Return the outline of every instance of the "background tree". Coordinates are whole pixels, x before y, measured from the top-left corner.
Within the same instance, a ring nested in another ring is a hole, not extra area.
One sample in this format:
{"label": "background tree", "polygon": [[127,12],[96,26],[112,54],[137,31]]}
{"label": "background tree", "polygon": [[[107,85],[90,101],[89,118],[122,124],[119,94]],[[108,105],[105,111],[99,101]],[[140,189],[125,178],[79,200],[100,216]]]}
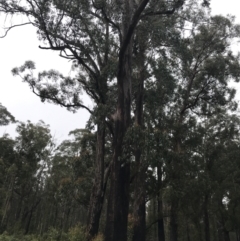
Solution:
{"label": "background tree", "polygon": [[10,112],[0,103],[0,126],[4,125],[8,125],[10,123],[14,123],[15,121],[14,115],[13,117]]}
{"label": "background tree", "polygon": [[[41,191],[44,185],[44,174],[52,147],[53,144],[51,139],[50,130],[42,121],[35,125],[29,122],[27,124],[21,123],[17,126],[18,135],[14,141],[5,137],[2,138],[2,144],[9,144],[10,145],[3,153],[3,157],[2,158],[5,171],[5,184],[9,186],[4,209],[8,212],[3,216],[2,223],[7,229],[17,227],[18,224],[28,234],[33,214],[34,216],[35,211],[41,200]],[[6,158],[4,154],[10,147],[11,158]]]}

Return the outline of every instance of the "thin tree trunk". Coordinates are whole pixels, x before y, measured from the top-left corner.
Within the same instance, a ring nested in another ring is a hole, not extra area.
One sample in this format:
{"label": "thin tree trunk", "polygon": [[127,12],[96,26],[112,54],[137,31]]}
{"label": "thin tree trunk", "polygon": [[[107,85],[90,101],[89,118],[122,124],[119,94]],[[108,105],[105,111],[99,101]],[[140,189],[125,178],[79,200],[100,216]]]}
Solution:
{"label": "thin tree trunk", "polygon": [[239,229],[236,229],[235,233],[236,235],[236,241],[240,241]]}
{"label": "thin tree trunk", "polygon": [[224,226],[224,223],[221,219],[218,223],[218,237],[219,241],[230,241],[229,233]]}
{"label": "thin tree trunk", "polygon": [[224,216],[225,208],[222,202],[222,199],[219,199],[218,203],[219,213],[219,217],[217,221],[218,234],[219,240],[220,241],[230,241],[229,232],[225,227],[225,223],[226,221]]}
{"label": "thin tree trunk", "polygon": [[205,235],[205,239],[206,241],[210,241],[210,226],[209,222],[208,207],[208,194],[205,195],[205,196],[203,208],[204,210],[204,225]]}
{"label": "thin tree trunk", "polygon": [[178,230],[177,217],[176,213],[177,209],[176,210],[176,205],[172,202],[171,206],[170,215],[170,241],[178,241]]}
{"label": "thin tree trunk", "polygon": [[187,219],[186,225],[187,239],[187,241],[191,241],[190,237],[189,228],[189,224]]}
{"label": "thin tree trunk", "polygon": [[7,192],[5,201],[4,205],[4,209],[2,218],[1,223],[1,227],[3,227],[5,218],[6,218],[8,209],[9,209],[11,200],[12,200],[13,192],[15,177],[14,175],[12,178],[11,176],[9,187]]}
{"label": "thin tree trunk", "polygon": [[100,219],[103,205],[105,192],[104,183],[104,166],[105,144],[105,130],[104,119],[101,124],[100,122],[98,125],[97,134],[97,147],[96,154],[97,152],[96,159],[96,174],[94,183],[92,191],[88,213],[87,230],[88,240],[90,240],[95,236],[96,236],[98,232]]}
{"label": "thin tree trunk", "polygon": [[[25,230],[25,234],[24,232],[25,235],[28,234],[30,226],[32,219],[33,214],[35,209],[36,209],[39,204],[41,200],[41,198],[39,198],[34,204],[33,203],[29,212],[30,214],[29,213],[29,218],[28,218]],[[37,190],[36,194],[36,196],[38,192]]]}
{"label": "thin tree trunk", "polygon": [[[145,169],[141,169],[143,170],[139,170],[139,173],[135,180],[135,186],[133,210],[133,236],[132,240],[135,241],[145,241],[146,232],[145,234],[146,226],[146,216],[145,195]],[[140,156],[140,152],[136,153],[136,160],[141,157]]]}
{"label": "thin tree trunk", "polygon": [[164,227],[163,210],[163,205],[161,192],[162,190],[162,173],[160,164],[159,164],[157,169],[158,181],[158,190],[159,190],[157,202],[158,214],[158,241],[165,241],[165,232]]}
{"label": "thin tree trunk", "polygon": [[24,235],[25,233],[25,235],[28,234],[30,225],[32,218],[33,213],[33,209],[32,207],[30,213],[26,226]]}

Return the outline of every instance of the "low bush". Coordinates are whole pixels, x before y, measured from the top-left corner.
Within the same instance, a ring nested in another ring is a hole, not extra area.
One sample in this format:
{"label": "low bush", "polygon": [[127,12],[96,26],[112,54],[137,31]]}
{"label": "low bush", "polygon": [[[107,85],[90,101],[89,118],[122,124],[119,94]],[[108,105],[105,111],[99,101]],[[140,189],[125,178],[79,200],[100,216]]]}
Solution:
{"label": "low bush", "polygon": [[[0,241],[86,241],[85,228],[80,225],[78,225],[70,229],[67,233],[61,231],[54,228],[49,228],[48,232],[44,233],[41,237],[36,235],[23,235],[21,234],[11,235],[5,232],[4,233],[0,235]],[[99,234],[91,241],[103,241],[103,235]]]}

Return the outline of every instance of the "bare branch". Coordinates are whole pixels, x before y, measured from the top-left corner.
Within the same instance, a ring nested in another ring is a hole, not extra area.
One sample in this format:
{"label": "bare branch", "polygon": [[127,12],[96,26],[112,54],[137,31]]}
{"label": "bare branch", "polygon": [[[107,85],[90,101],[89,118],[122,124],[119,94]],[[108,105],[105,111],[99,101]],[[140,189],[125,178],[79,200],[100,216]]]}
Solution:
{"label": "bare branch", "polygon": [[13,25],[9,27],[3,29],[6,29],[6,31],[4,35],[2,36],[0,36],[0,38],[2,38],[6,37],[9,31],[14,28],[17,27],[28,25],[33,25],[33,23],[32,22],[28,22],[26,23]]}

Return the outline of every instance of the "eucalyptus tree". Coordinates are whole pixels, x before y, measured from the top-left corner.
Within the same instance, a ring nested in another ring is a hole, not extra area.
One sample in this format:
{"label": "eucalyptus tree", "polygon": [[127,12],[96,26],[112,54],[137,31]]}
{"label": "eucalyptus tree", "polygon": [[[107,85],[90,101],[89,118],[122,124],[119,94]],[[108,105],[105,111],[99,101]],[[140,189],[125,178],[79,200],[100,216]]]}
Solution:
{"label": "eucalyptus tree", "polygon": [[[74,66],[78,68],[79,72],[75,78],[65,77],[55,71],[43,72],[36,78],[29,74],[24,77],[35,94],[39,95],[43,100],[47,100],[71,109],[84,108],[97,118],[96,122],[98,135],[96,161],[96,180],[93,190],[90,208],[88,230],[90,237],[96,235],[102,205],[96,205],[102,201],[104,181],[104,132],[106,125],[112,134],[112,150],[113,154],[112,161],[109,167],[111,171],[111,181],[110,194],[108,200],[108,211],[105,236],[106,240],[126,240],[128,210],[129,202],[129,188],[130,166],[129,148],[124,138],[131,124],[132,84],[131,82],[132,68],[133,38],[136,27],[139,23],[156,16],[175,14],[185,1],[161,1],[147,0],[139,1],[127,0],[119,2],[113,1],[84,1],[74,0],[70,1],[46,0],[28,0],[19,2],[12,0],[0,0],[0,11],[9,15],[23,15],[28,18],[28,22],[22,24],[30,24],[37,28],[38,37],[44,44],[41,48],[59,51],[62,57],[73,60]],[[91,97],[95,105],[95,109],[90,109],[79,99],[81,88]],[[23,68],[13,70],[15,74],[34,67],[31,62],[27,62]],[[116,92],[115,98],[109,99],[113,96],[111,90],[115,87]]]}
{"label": "eucalyptus tree", "polygon": [[[145,112],[148,116],[147,127],[152,134],[153,138],[160,138],[160,142],[155,141],[151,145],[152,149],[151,154],[158,153],[154,158],[158,159],[157,164],[163,163],[159,170],[164,170],[164,176],[167,187],[173,191],[172,195],[171,212],[170,227],[171,225],[171,240],[177,240],[178,230],[177,213],[181,190],[185,186],[184,182],[186,174],[189,172],[187,168],[198,146],[201,142],[197,134],[198,122],[202,120],[205,116],[213,116],[227,107],[229,111],[234,111],[237,106],[234,100],[235,90],[229,86],[230,80],[239,81],[240,73],[239,56],[232,53],[230,48],[232,40],[239,37],[239,26],[234,24],[231,17],[214,16],[209,18],[204,11],[198,10],[198,12],[192,11],[188,12],[190,21],[183,21],[181,30],[175,38],[169,39],[168,46],[163,46],[159,45],[159,55],[155,55],[156,61],[151,61],[150,67],[156,81],[149,80],[146,84],[146,99]],[[155,143],[159,143],[158,148]]]}
{"label": "eucalyptus tree", "polygon": [[[214,118],[207,119],[205,125],[208,131],[206,133],[204,139],[204,148],[203,152],[204,156],[205,173],[208,177],[209,182],[208,189],[205,194],[209,198],[205,200],[210,211],[214,209],[216,223],[217,235],[219,240],[229,241],[230,237],[229,235],[230,231],[237,232],[240,223],[235,223],[231,221],[236,214],[231,213],[229,209],[231,201],[234,202],[234,200],[239,194],[236,189],[239,184],[236,179],[239,175],[239,161],[237,157],[239,152],[239,116],[235,114],[220,113]],[[237,195],[234,197],[233,193]]]}
{"label": "eucalyptus tree", "polygon": [[181,219],[184,225],[180,225],[180,233],[187,228],[185,223],[189,224],[187,231],[190,238],[196,240],[210,240],[214,239],[219,240],[229,240],[229,236],[230,232],[237,232],[238,224],[231,221],[235,219],[235,215],[229,209],[232,197],[234,201],[232,194],[234,189],[237,198],[238,194],[237,189],[238,183],[235,181],[239,171],[239,165],[237,156],[239,152],[239,116],[224,110],[215,115],[207,117],[195,127],[194,134],[196,138],[191,140],[199,144],[193,145],[194,151],[187,161],[188,163],[185,167],[186,176],[182,178],[186,184],[182,186],[179,197],[181,197],[179,208],[181,215]]}

